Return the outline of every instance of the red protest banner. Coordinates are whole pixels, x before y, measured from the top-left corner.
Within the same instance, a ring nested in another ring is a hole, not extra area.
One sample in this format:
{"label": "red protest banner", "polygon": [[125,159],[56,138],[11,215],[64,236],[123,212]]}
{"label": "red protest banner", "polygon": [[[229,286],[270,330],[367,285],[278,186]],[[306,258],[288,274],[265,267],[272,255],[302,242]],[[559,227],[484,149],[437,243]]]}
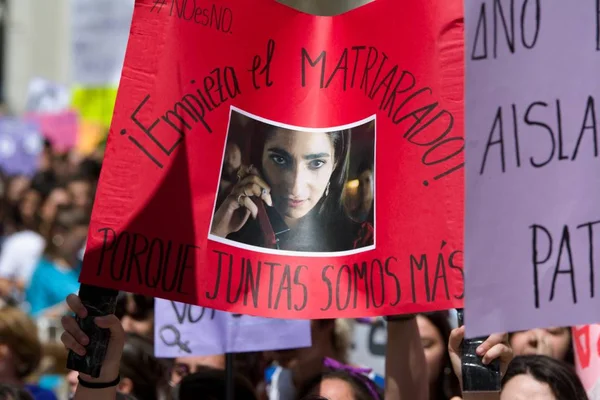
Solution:
{"label": "red protest banner", "polygon": [[572,328],[573,343],[575,351],[575,366],[578,374],[584,386],[588,392],[594,391],[594,393],[600,391],[600,324],[588,325],[577,326]]}
{"label": "red protest banner", "polygon": [[292,318],[382,315],[462,306],[463,152],[464,148],[462,107],[463,57],[462,2],[380,0],[336,17],[312,17],[271,0],[231,0],[207,4],[181,0],[139,0],[136,5],[121,83],[91,224],[81,281],[233,312]]}

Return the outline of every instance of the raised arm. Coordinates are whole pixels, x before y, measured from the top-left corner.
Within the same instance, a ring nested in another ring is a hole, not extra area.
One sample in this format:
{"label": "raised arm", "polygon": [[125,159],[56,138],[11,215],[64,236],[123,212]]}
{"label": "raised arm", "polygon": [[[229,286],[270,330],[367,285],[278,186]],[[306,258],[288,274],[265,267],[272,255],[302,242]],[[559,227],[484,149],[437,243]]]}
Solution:
{"label": "raised arm", "polygon": [[[119,381],[119,368],[124,345],[125,335],[122,325],[115,314],[96,318],[95,322],[99,327],[109,329],[111,336],[105,359],[102,365],[100,376],[96,378],[79,373],[79,384],[75,393],[74,400],[115,400]],[[80,355],[85,355],[85,346],[89,344],[89,339],[79,327],[75,319],[71,316],[62,318],[62,323],[65,330],[61,339],[66,348]],[[81,302],[78,296],[71,294],[67,299],[68,307],[82,319],[87,315],[87,311]]]}
{"label": "raised arm", "polygon": [[385,400],[429,400],[429,394],[426,361],[415,316],[406,316],[390,317],[388,320],[387,333],[385,391]]}

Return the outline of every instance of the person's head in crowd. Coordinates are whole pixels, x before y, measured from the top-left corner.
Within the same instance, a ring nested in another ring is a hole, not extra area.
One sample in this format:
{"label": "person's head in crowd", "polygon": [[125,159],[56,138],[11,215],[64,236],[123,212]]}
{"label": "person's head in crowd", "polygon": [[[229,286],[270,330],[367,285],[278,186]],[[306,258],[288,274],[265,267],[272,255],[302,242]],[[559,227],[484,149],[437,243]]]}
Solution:
{"label": "person's head in crowd", "polygon": [[[154,350],[153,344],[149,339],[139,335],[128,333],[126,337],[120,364],[120,375],[121,379],[118,388],[119,393],[132,395],[134,398],[146,400],[159,400],[165,398],[169,390],[167,378],[168,365],[162,360],[155,358],[153,354]],[[78,382],[76,371],[71,371],[67,377],[70,393],[73,394],[77,388]]]}
{"label": "person's head in crowd", "polygon": [[153,340],[154,318],[154,297],[140,295],[122,292],[118,295],[117,308],[116,316],[120,319],[125,332],[137,334]]}
{"label": "person's head in crowd", "polygon": [[78,166],[79,174],[87,179],[92,182],[96,182],[99,180],[101,168],[101,162],[94,159],[88,157],[84,159],[80,162]]}
{"label": "person's head in crowd", "polygon": [[38,172],[32,177],[30,185],[31,187],[36,189],[44,198],[47,197],[52,190],[57,184],[56,177],[52,171],[46,171],[42,172]]}
{"label": "person's head in crowd", "polygon": [[383,394],[380,388],[366,376],[359,372],[355,372],[344,369],[331,369],[319,374],[301,387],[297,395],[297,400],[383,400]]}
{"label": "person's head in crowd", "polygon": [[38,338],[37,328],[34,322],[22,311],[17,308],[11,307],[2,307],[0,310],[0,382],[19,385],[24,383],[25,378],[27,377],[37,368],[42,356],[42,349],[41,344]]}
{"label": "person's head in crowd", "polygon": [[587,394],[573,367],[562,361],[557,360],[551,357],[539,355],[527,355],[516,357],[512,360],[502,381],[502,390],[500,400],[526,399],[567,400],[588,400]]}
{"label": "person's head in crowd", "polygon": [[[183,378],[174,392],[174,400],[198,400],[200,393],[203,400],[222,400],[226,399],[226,372],[222,369],[218,369],[204,366],[199,368],[196,372]],[[244,376],[236,373],[234,376],[234,398],[237,400],[257,400],[257,396],[250,382]]]}
{"label": "person's head in crowd", "polygon": [[446,400],[456,396],[460,395],[460,388],[458,380],[453,371],[447,346],[449,340],[451,329],[448,318],[448,312],[436,312],[432,313],[421,314],[417,316],[417,322],[428,369],[428,375],[430,390],[430,399],[435,400]]}
{"label": "person's head in crowd", "polygon": [[9,178],[7,183],[6,196],[7,201],[9,205],[16,206],[19,201],[23,196],[24,192],[30,187],[30,178],[23,175],[17,175]]}
{"label": "person's head in crowd", "polygon": [[168,366],[164,361],[154,357],[154,346],[152,341],[146,337],[131,333],[127,333],[126,339],[121,362],[120,371],[121,381],[119,385],[119,391],[123,393],[130,394],[140,399],[158,400],[164,397],[168,391],[168,382],[167,378]]}
{"label": "person's head in crowd", "polygon": [[37,230],[39,225],[39,210],[43,200],[41,193],[33,187],[31,187],[25,190],[21,198],[18,202],[16,219],[19,230]]}
{"label": "person's head in crowd", "polygon": [[175,359],[172,367],[170,379],[170,383],[173,387],[178,384],[186,377],[204,369],[209,368],[217,370],[225,370],[225,355],[221,354],[219,355],[201,356],[179,357]]}
{"label": "person's head in crowd", "polygon": [[67,189],[71,195],[72,201],[75,206],[88,211],[91,210],[91,206],[93,201],[94,184],[90,179],[80,174],[78,174],[67,181]]}
{"label": "person's head in crowd", "polygon": [[51,141],[45,137],[42,151],[40,152],[38,166],[39,171],[44,172],[52,171],[53,163],[53,149]]}
{"label": "person's head in crowd", "polygon": [[22,387],[13,385],[8,385],[0,382],[0,400],[34,400],[33,396],[26,390]]}
{"label": "person's head in crowd", "polygon": [[56,213],[56,216],[52,224],[46,241],[47,243],[44,255],[53,262],[59,262],[75,268],[78,264],[78,254],[84,244],[87,235],[89,219],[89,214],[83,210],[70,206],[59,206]]}
{"label": "person's head in crowd", "polygon": [[574,363],[574,354],[572,344],[570,328],[566,327],[542,328],[512,333],[509,340],[515,355],[545,355],[572,364]]}
{"label": "person's head in crowd", "polygon": [[232,141],[228,141],[226,147],[224,155],[222,175],[222,179],[230,181],[235,181],[236,177],[236,174],[242,163],[242,154],[240,148],[238,144]]}
{"label": "person's head in crowd", "polygon": [[69,152],[53,152],[52,157],[51,164],[51,168],[56,177],[59,182],[65,182],[71,174],[72,169],[70,163],[69,156]]}
{"label": "person's head in crowd", "polygon": [[43,225],[49,229],[56,215],[58,208],[68,206],[71,202],[71,198],[69,193],[63,185],[57,185],[51,190],[46,198],[43,203],[40,210],[40,217],[42,225]]}
{"label": "person's head in crowd", "polygon": [[308,358],[317,358],[321,360],[326,357],[331,358],[343,363],[346,363],[348,359],[348,353],[351,343],[351,330],[346,320],[340,319],[321,319],[319,320],[311,320],[311,330],[312,346],[308,348],[293,349],[267,352],[268,357],[284,368],[290,368],[294,365]]}

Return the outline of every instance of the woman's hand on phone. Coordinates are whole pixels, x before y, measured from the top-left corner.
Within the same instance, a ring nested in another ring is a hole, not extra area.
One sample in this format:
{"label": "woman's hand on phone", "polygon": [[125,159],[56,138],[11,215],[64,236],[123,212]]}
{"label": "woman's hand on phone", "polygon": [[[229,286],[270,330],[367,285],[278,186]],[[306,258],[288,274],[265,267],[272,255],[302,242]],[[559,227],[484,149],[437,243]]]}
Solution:
{"label": "woman's hand on phone", "polygon": [[[500,359],[500,369],[502,376],[506,372],[508,365],[513,358],[513,352],[508,342],[508,334],[492,334],[477,348],[476,352],[478,356],[482,357],[482,363],[487,365],[496,359]],[[462,388],[461,344],[464,338],[465,332],[464,326],[452,330],[449,340],[448,349],[453,369]]]}
{"label": "woman's hand on phone", "polygon": [[241,166],[238,172],[238,181],[233,187],[229,194],[215,213],[211,229],[211,233],[221,237],[225,237],[231,233],[239,231],[246,223],[251,215],[255,219],[258,213],[258,209],[252,198],[260,198],[269,206],[273,205],[272,199],[270,193],[271,189],[260,176],[258,170],[252,166],[249,167]]}
{"label": "woman's hand on phone", "polygon": [[[125,339],[125,332],[118,318],[114,315],[106,315],[108,316],[96,317],[94,321],[98,327],[105,328],[110,330],[110,338],[108,347],[102,367],[100,377],[95,379],[82,375],[86,380],[91,381],[109,382],[114,380],[119,374],[119,370]],[[66,348],[73,351],[81,356],[85,355],[85,348],[89,343],[89,339],[79,327],[74,317],[68,316],[64,316],[61,321],[64,329],[61,339]],[[78,317],[83,318],[87,317],[87,311],[85,307],[78,296],[74,294],[70,294],[67,298],[67,303],[69,307]]]}

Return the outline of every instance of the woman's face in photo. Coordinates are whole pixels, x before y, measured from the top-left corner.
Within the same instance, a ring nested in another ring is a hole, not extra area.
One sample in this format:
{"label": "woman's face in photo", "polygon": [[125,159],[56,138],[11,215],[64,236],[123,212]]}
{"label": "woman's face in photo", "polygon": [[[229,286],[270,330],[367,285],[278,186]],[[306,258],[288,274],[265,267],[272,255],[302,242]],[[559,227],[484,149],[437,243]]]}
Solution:
{"label": "woman's face in photo", "polygon": [[262,168],[266,181],[271,187],[271,195],[273,199],[275,208],[284,216],[293,219],[303,218],[319,201],[323,197],[335,166],[333,143],[326,133],[314,133],[282,130],[278,129],[265,143],[262,158]]}

